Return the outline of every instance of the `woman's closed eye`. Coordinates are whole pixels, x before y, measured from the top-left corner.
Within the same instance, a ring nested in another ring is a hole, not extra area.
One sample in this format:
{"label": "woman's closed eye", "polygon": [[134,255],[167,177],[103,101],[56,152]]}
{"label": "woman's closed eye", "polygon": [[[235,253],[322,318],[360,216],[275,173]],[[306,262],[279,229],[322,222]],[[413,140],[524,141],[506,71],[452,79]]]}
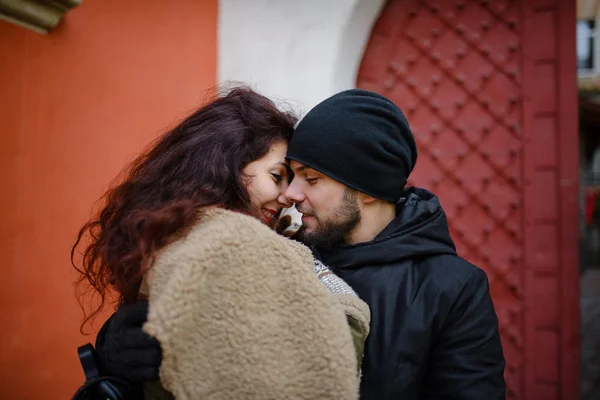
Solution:
{"label": "woman's closed eye", "polygon": [[275,173],[271,173],[271,174],[273,178],[276,183],[280,183],[282,180],[282,176],[279,174]]}

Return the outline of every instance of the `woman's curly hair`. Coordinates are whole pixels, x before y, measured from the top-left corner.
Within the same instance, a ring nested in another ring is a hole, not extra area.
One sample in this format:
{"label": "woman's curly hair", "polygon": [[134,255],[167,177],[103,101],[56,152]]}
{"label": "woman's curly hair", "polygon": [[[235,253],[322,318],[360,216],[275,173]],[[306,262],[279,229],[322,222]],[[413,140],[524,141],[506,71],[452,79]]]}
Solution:
{"label": "woman's curly hair", "polygon": [[[144,275],[151,266],[155,252],[165,246],[173,235],[183,231],[195,221],[200,210],[209,206],[217,206],[251,214],[251,204],[242,171],[247,164],[262,157],[275,142],[290,141],[297,118],[292,114],[280,111],[271,100],[246,87],[236,87],[224,95],[218,95],[185,119],[174,128],[158,138],[148,151],[141,155],[122,173],[120,182],[103,196],[103,208],[81,228],[71,252],[71,262],[80,274],[77,284],[81,291],[79,299],[86,316],[81,328],[102,310],[108,293],[114,288],[119,295],[119,302],[135,301]],[[87,292],[98,296],[97,306],[86,314],[82,299]],[[76,254],[82,256],[79,263],[75,262]]]}

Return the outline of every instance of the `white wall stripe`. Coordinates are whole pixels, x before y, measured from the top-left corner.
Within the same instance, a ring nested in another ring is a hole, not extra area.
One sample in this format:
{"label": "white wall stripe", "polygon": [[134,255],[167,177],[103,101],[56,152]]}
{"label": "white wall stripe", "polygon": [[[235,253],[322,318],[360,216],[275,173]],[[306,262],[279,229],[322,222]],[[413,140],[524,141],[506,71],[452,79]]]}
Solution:
{"label": "white wall stripe", "polygon": [[247,82],[262,93],[272,98],[290,101],[297,112],[304,113],[323,99],[341,90],[355,87],[357,73],[372,27],[384,4],[383,0],[219,0],[218,58],[218,81],[234,80]]}

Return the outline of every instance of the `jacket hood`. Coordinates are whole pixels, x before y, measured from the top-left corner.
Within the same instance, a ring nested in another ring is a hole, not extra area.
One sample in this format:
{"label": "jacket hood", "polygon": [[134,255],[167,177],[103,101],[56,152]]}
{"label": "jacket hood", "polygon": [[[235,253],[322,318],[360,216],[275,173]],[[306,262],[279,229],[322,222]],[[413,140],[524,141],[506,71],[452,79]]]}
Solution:
{"label": "jacket hood", "polygon": [[456,254],[455,246],[450,236],[446,217],[437,196],[427,190],[413,187],[405,189],[397,206],[396,217],[373,241],[351,245],[346,245],[336,248],[325,248],[317,247],[313,249],[316,256],[333,269],[348,268],[356,268],[401,262],[402,260],[445,254]]}

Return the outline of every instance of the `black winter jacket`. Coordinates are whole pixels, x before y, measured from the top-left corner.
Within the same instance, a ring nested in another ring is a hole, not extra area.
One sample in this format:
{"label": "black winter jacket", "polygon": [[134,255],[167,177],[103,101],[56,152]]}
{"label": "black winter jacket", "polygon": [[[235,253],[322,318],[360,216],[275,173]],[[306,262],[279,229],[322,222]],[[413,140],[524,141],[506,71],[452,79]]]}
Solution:
{"label": "black winter jacket", "polygon": [[404,197],[398,206],[397,216],[373,241],[334,249],[314,248],[315,254],[337,274],[352,286],[371,309],[371,332],[366,342],[362,369],[361,400],[399,399],[404,400],[421,399],[501,400],[505,398],[505,382],[503,376],[505,363],[498,328],[498,321],[490,295],[486,273],[458,256],[448,230],[446,218],[437,198],[427,190],[412,188],[405,190]]}

